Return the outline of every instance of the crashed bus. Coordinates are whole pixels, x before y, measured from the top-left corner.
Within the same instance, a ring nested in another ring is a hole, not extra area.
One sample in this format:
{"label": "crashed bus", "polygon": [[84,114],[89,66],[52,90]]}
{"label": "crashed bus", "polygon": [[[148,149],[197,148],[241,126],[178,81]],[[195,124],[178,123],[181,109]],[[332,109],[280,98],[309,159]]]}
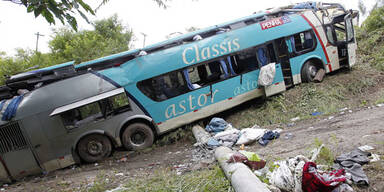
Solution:
{"label": "crashed bus", "polygon": [[0,89],[0,111],[1,115],[0,128],[0,181],[10,182],[32,174],[47,172],[81,162],[92,163],[108,157],[114,148],[122,146],[129,150],[140,150],[152,145],[157,136],[173,129],[228,109],[257,97],[274,95],[303,82],[311,82],[319,71],[323,70],[327,73],[343,68],[349,68],[355,64],[356,41],[353,28],[353,22],[358,16],[357,11],[345,10],[340,4],[311,3],[291,5],[256,13],[246,17],[179,36],[175,38],[139,49],[132,50],[75,65],[71,62],[11,76]]}

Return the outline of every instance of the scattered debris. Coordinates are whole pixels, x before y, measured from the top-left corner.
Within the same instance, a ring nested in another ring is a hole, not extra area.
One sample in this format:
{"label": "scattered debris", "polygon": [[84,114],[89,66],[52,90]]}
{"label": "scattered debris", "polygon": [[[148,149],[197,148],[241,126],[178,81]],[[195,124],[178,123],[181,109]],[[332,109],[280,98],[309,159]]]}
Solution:
{"label": "scattered debris", "polygon": [[306,162],[303,169],[302,187],[303,191],[310,192],[315,192],[319,191],[324,192],[331,192],[341,184],[347,180],[346,175],[345,177],[345,172],[343,169],[335,170],[331,172],[327,173],[327,172],[318,171],[316,164],[313,162]]}
{"label": "scattered debris", "polygon": [[362,151],[367,151],[375,149],[373,147],[368,145],[363,145],[365,146],[361,146],[357,148],[360,149]]}
{"label": "scattered debris", "polygon": [[116,174],[114,175],[116,176],[124,176],[124,173],[118,173]]}
{"label": "scattered debris", "polygon": [[293,118],[289,119],[294,122],[300,120],[300,117],[295,117]]}
{"label": "scattered debris", "polygon": [[266,146],[269,142],[269,141],[279,138],[280,134],[279,131],[273,130],[275,131],[268,131],[262,136],[263,137],[259,139],[259,144],[263,145],[261,146]]}
{"label": "scattered debris", "polygon": [[329,116],[328,119],[329,120],[333,119],[335,117],[333,116]]}
{"label": "scattered debris", "polygon": [[296,124],[294,123],[288,123],[287,126],[290,127],[294,126]]}
{"label": "scattered debris", "polygon": [[344,107],[346,108],[339,109],[340,112],[348,110],[348,107]]}
{"label": "scattered debris", "polygon": [[376,162],[380,160],[380,156],[377,154],[371,154],[371,157],[370,162]]}
{"label": "scattered debris", "polygon": [[287,140],[292,138],[293,137],[295,136],[291,133],[286,133],[288,134],[285,134],[284,138],[287,139]]}
{"label": "scattered debris", "polygon": [[215,132],[215,133],[223,131],[229,127],[233,127],[223,119],[221,118],[213,117],[215,118],[212,118],[210,122],[206,127],[206,131],[211,132]]}
{"label": "scattered debris", "polygon": [[315,116],[323,114],[323,112],[314,112],[310,114],[313,116]]}
{"label": "scattered debris", "polygon": [[375,105],[378,107],[383,107],[384,105],[384,103],[380,103],[380,104]]}
{"label": "scattered debris", "polygon": [[245,128],[240,131],[240,136],[236,143],[236,145],[249,144],[257,140],[258,140],[263,137],[267,130],[266,129],[250,128]]}
{"label": "scattered debris", "polygon": [[367,157],[371,155],[369,152],[363,151],[359,149],[356,149],[348,153],[343,154],[337,157],[336,156],[335,162],[336,164],[332,167],[337,168],[341,168],[345,169],[346,172],[351,174],[352,176],[351,180],[356,184],[360,185],[364,185],[368,186],[369,185],[368,178],[364,172],[362,168],[362,165],[367,164],[370,162],[369,158]]}
{"label": "scattered debris", "polygon": [[121,185],[120,186],[114,189],[104,191],[107,192],[120,192],[125,191],[128,189],[126,188]]}
{"label": "scattered debris", "polygon": [[325,73],[325,70],[321,68],[321,69],[318,70],[313,80],[314,80],[314,82],[318,83],[322,81],[324,77]]}

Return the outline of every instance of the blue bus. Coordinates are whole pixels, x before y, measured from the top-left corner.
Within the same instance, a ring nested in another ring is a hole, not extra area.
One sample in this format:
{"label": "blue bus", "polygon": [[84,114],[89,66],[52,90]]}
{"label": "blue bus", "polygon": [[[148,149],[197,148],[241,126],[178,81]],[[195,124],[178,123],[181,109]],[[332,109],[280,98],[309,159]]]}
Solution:
{"label": "blue bus", "polygon": [[109,156],[114,148],[122,146],[130,150],[140,150],[152,145],[158,135],[230,108],[257,97],[274,95],[303,82],[312,82],[319,70],[328,73],[343,67],[351,67],[355,62],[356,41],[353,28],[354,19],[358,16],[357,11],[345,10],[340,4],[314,3],[306,3],[287,6],[256,13],[243,18],[190,33],[140,49],[132,50],[75,65],[71,62],[11,76],[0,89],[0,117],[0,180],[9,182],[30,175],[65,167],[75,163],[99,161]]}

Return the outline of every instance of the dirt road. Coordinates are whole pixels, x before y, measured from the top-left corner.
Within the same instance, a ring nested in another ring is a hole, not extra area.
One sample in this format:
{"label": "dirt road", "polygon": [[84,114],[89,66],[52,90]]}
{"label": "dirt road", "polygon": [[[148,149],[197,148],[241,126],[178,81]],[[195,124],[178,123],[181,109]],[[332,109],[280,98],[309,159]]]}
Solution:
{"label": "dirt road", "polygon": [[[128,180],[143,175],[151,175],[157,170],[164,168],[169,168],[182,174],[185,171],[203,168],[215,163],[208,160],[200,161],[199,151],[197,151],[192,142],[177,142],[176,144],[159,147],[155,147],[154,149],[139,153],[121,151],[117,152],[111,157],[103,162],[96,164],[77,166],[52,172],[44,176],[27,178],[23,181],[12,184],[8,186],[3,186],[1,190],[12,191],[79,191],[87,188],[87,186],[94,185],[94,181],[101,176],[108,182],[110,187],[116,187]],[[255,152],[267,159],[291,157],[300,154],[306,155],[314,146],[315,139],[323,142],[336,155],[351,151],[353,148],[364,145],[369,145],[375,148],[374,153],[379,154],[383,159],[384,155],[384,107],[373,106],[375,107],[355,109],[347,109],[331,116],[320,116],[316,118],[300,121],[293,125],[276,125],[267,128],[272,129],[279,126],[283,131],[280,138],[263,147],[256,143],[246,147],[246,150]],[[359,191],[384,191],[384,163],[381,159],[381,161],[371,165],[365,165],[364,169],[370,180],[370,187],[366,189],[356,189]],[[293,137],[285,137],[289,135]]]}

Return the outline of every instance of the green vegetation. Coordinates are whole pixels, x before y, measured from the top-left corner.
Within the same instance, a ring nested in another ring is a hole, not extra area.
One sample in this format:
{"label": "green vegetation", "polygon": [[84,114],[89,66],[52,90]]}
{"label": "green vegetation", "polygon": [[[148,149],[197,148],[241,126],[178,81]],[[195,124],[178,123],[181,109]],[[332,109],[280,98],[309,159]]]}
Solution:
{"label": "green vegetation", "polygon": [[364,77],[365,73],[357,69],[351,72],[345,71],[340,73],[339,76],[330,76],[325,79],[323,83],[317,84],[313,83],[307,84],[302,84],[279,95],[264,99],[255,100],[245,104],[248,105],[251,103],[251,107],[245,109],[241,106],[237,108],[239,112],[229,114],[226,119],[236,127],[241,128],[250,127],[256,124],[262,126],[273,124],[291,122],[291,119],[295,117],[300,117],[300,119],[305,119],[315,117],[310,114],[316,112],[320,112],[324,115],[337,112],[340,108],[359,106],[362,102],[358,98],[365,98],[366,101],[370,99],[365,97],[368,92],[369,92],[371,87],[380,80],[371,76]]}
{"label": "green vegetation", "polygon": [[[320,165],[326,165],[330,167],[334,164],[334,160],[335,156],[332,150],[327,147],[328,146],[323,146],[321,150],[320,151],[319,155],[317,157],[316,163]],[[317,138],[316,138],[314,142],[314,148],[318,148],[324,143]]]}
{"label": "green vegetation", "polygon": [[23,72],[58,64],[74,60],[77,63],[128,50],[131,48],[131,43],[133,36],[132,31],[120,21],[116,15],[109,18],[97,21],[94,24],[94,30],[85,30],[76,32],[67,27],[56,30],[52,39],[49,43],[50,51],[49,53],[42,53],[29,50],[17,49],[17,54],[13,57],[6,56],[6,54],[0,51],[0,85],[4,83],[6,76],[11,76]]}
{"label": "green vegetation", "polygon": [[[95,15],[97,10],[103,5],[110,1],[108,0],[100,0],[96,2],[99,3],[98,7],[94,9],[89,5],[82,0],[2,0],[7,1],[17,4],[22,5],[26,8],[28,13],[33,12],[35,17],[43,16],[49,24],[56,24],[56,19],[60,20],[62,24],[68,23],[76,32],[77,30],[77,21],[75,17],[76,14],[80,15],[83,19],[89,23],[87,16],[87,14]],[[152,0],[156,3],[161,7],[165,8],[167,7],[166,2],[169,0]]]}
{"label": "green vegetation", "polygon": [[174,191],[182,192],[183,191],[187,192],[198,191],[206,192],[215,191],[219,192],[223,191],[227,192],[230,187],[230,182],[226,179],[224,173],[217,165],[214,169],[209,169],[187,173],[182,175],[178,175],[173,171],[167,170],[163,170],[157,171],[154,175],[138,179],[128,181],[124,186],[126,187],[126,191],[134,192],[149,191],[147,192],[155,191],[159,192]]}
{"label": "green vegetation", "polygon": [[379,70],[384,72],[384,17],[383,19],[384,11],[384,7],[380,7],[373,10],[368,18],[363,22],[362,27],[357,30],[357,39],[359,44],[358,48],[362,61],[370,63],[370,65]]}

